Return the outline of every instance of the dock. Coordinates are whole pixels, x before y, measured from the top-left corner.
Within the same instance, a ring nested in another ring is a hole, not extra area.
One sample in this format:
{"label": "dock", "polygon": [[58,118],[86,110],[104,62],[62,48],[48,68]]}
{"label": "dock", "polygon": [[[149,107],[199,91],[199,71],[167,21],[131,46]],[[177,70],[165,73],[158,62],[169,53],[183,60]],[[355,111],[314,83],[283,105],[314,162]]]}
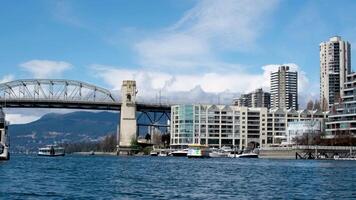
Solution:
{"label": "dock", "polygon": [[353,158],[356,154],[356,146],[328,146],[306,145],[298,145],[300,146],[282,147],[266,147],[260,148],[259,153],[259,158],[266,158],[287,159],[334,159],[335,157],[346,158]]}

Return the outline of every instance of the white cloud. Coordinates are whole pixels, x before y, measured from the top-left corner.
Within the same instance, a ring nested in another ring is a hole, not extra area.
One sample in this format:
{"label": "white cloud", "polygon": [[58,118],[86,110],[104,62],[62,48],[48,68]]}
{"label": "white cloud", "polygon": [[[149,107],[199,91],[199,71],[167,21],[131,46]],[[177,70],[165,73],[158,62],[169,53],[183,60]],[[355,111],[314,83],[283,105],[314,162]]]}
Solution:
{"label": "white cloud", "polygon": [[8,75],[5,75],[1,80],[0,78],[0,83],[4,83],[14,80],[14,75],[10,75],[12,74]]}
{"label": "white cloud", "polygon": [[53,8],[51,13],[56,20],[58,20],[58,21],[71,26],[81,28],[88,28],[78,16],[76,15],[77,13],[74,8],[70,1],[56,1],[54,2],[53,3]]}
{"label": "white cloud", "polygon": [[[178,103],[182,102],[187,103],[211,102],[216,103],[217,98],[225,98],[224,103],[231,103],[232,99],[242,93],[250,92],[258,88],[262,88],[266,91],[270,91],[270,75],[272,71],[277,71],[280,64],[269,64],[261,67],[261,74],[239,73],[210,73],[192,74],[188,75],[184,74],[176,74],[138,69],[133,70],[129,69],[122,69],[112,66],[94,65],[93,68],[97,77],[101,79],[106,83],[114,90],[120,90],[121,86],[123,80],[136,80],[138,89],[138,96],[140,100],[154,100],[157,96],[160,90],[162,95],[172,103]],[[283,64],[288,65],[293,70],[298,71],[298,86],[300,103],[303,107],[307,100],[318,97],[315,87],[311,87],[305,72],[299,69],[299,66],[293,63]],[[178,96],[183,94],[183,98]],[[185,97],[186,101],[183,100]]]}
{"label": "white cloud", "polygon": [[[138,91],[138,99],[142,101],[150,101],[156,98],[160,90],[162,95],[172,103],[182,102],[182,99],[186,99],[185,103],[204,102],[212,102],[216,103],[217,98],[225,98],[222,96],[229,96],[230,98],[224,103],[231,103],[233,97],[236,97],[238,93],[247,92],[259,87],[263,87],[264,79],[263,74],[233,73],[228,74],[220,73],[214,73],[192,74],[188,75],[184,74],[174,74],[156,71],[150,71],[139,69],[134,70],[126,69],[121,69],[110,66],[95,65],[93,67],[96,77],[101,79],[106,83],[114,90],[120,90],[121,86],[123,80],[136,80]],[[178,98],[177,97],[178,95],[184,95]],[[253,83],[251,85],[251,79]]]}
{"label": "white cloud", "polygon": [[61,76],[63,72],[71,68],[72,64],[62,61],[41,60],[31,60],[21,64],[19,65],[28,72],[35,78],[57,78]]}
{"label": "white cloud", "polygon": [[[261,85],[263,76],[259,75],[236,73],[225,74],[219,73],[189,74],[191,75],[181,74],[174,74],[156,71],[150,71],[139,69],[135,70],[125,69],[121,69],[110,66],[94,65],[93,68],[97,77],[101,78],[115,90],[119,90],[123,80],[136,80],[138,87],[142,90],[158,90],[163,89],[173,91],[188,91],[199,85],[205,91],[215,93],[222,92],[227,90],[234,91],[245,91],[251,89],[257,85]],[[250,80],[256,81],[256,85],[251,85]]]}
{"label": "white cloud", "polygon": [[10,124],[24,124],[32,122],[37,120],[41,117],[39,116],[30,115],[16,114],[6,114],[6,120],[10,122]]}
{"label": "white cloud", "polygon": [[275,0],[266,1],[260,0],[252,2],[248,0],[242,0],[238,1],[230,0],[221,0],[219,1],[209,0],[199,1],[195,7],[190,10],[176,23],[172,26],[159,32],[155,37],[145,39],[134,45],[137,51],[142,65],[173,70],[178,70],[181,68],[192,68],[209,69],[216,67],[216,63],[221,63],[217,57],[218,52],[226,50],[245,50],[254,47],[257,39],[268,20],[268,15],[274,8],[277,1]]}

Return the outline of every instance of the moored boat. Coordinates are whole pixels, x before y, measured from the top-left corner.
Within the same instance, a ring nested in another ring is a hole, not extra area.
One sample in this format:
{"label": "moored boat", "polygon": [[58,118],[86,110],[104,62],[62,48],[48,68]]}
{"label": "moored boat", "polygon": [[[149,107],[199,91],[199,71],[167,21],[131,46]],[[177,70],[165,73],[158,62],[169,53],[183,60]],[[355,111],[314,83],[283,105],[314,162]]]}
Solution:
{"label": "moored boat", "polygon": [[177,150],[170,153],[172,156],[177,157],[186,157],[188,153],[188,149],[183,149],[181,150]]}
{"label": "moored boat", "polygon": [[65,155],[65,151],[64,148],[57,145],[47,145],[46,147],[40,148],[39,147],[38,156],[49,156],[53,157],[58,156],[63,156]]}
{"label": "moored boat", "polygon": [[258,154],[251,152],[247,153],[238,154],[237,157],[238,158],[258,158]]}
{"label": "moored boat", "polygon": [[150,154],[150,156],[158,156],[158,152],[156,151],[151,151]]}
{"label": "moored boat", "polygon": [[350,161],[356,161],[356,157],[355,156],[345,157],[340,157],[339,155],[335,155],[333,158],[335,159],[333,160],[350,160],[348,161],[352,160]]}
{"label": "moored boat", "polygon": [[188,150],[187,157],[190,158],[207,158],[209,157],[210,149],[205,145],[196,144],[192,144],[187,146],[189,147]]}
{"label": "moored boat", "polygon": [[215,148],[210,149],[209,156],[209,157],[216,158],[224,158],[228,157],[228,156],[232,151],[233,150],[229,147],[223,146],[223,147],[219,149],[215,149]]}
{"label": "moored boat", "polygon": [[228,156],[228,157],[233,158],[258,158],[258,154],[257,154],[253,152],[244,152],[240,154],[234,154],[232,151]]}

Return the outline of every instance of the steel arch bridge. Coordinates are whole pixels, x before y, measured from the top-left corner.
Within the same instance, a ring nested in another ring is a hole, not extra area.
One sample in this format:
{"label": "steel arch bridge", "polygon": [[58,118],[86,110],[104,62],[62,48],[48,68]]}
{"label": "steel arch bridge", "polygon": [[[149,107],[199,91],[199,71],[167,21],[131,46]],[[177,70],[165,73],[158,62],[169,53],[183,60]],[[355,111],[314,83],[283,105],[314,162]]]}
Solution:
{"label": "steel arch bridge", "polygon": [[[60,79],[23,79],[0,84],[0,107],[13,108],[54,108],[75,109],[98,110],[121,111],[121,102],[115,98],[109,90],[90,84],[80,81]],[[136,103],[139,120],[144,114],[149,120],[149,122],[142,124],[137,124],[141,126],[148,126],[167,127],[167,125],[156,124],[164,117],[170,118],[170,105],[154,104],[140,103]]]}
{"label": "steel arch bridge", "polygon": [[71,80],[57,79],[52,80],[48,79],[23,79],[0,84],[0,106],[4,107],[41,108],[61,108],[84,109],[120,110],[120,102],[115,99],[109,90],[90,84],[84,82]]}

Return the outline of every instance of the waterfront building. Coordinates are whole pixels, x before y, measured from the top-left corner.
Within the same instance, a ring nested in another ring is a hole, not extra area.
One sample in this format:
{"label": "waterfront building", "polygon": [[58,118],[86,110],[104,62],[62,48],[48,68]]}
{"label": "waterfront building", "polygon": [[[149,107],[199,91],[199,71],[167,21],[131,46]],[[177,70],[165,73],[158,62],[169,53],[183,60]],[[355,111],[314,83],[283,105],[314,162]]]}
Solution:
{"label": "waterfront building", "polygon": [[344,84],[346,80],[346,76],[351,73],[351,46],[349,42],[342,40],[340,36],[330,37],[329,41],[323,42],[320,45],[320,97],[322,108],[325,111],[329,109],[331,105],[339,101],[339,98],[342,98],[342,91]]}
{"label": "waterfront building", "polygon": [[346,79],[344,83],[343,94],[340,101],[335,103],[332,107],[330,111],[329,117],[326,123],[326,132],[328,136],[332,136],[345,134],[349,134],[356,135],[356,73],[353,73],[346,76]]}
{"label": "waterfront building", "polygon": [[171,118],[171,144],[172,148],[185,148],[190,144],[196,144],[207,145],[211,147],[237,146],[240,150],[249,147],[253,148],[259,146],[264,147],[269,146],[280,145],[286,137],[286,133],[289,122],[296,121],[305,121],[313,119],[319,120],[322,124],[326,115],[320,111],[310,111],[306,110],[298,111],[291,109],[273,109],[269,111],[267,108],[252,108],[235,106],[217,105],[177,105],[172,107]]}
{"label": "waterfront building", "polygon": [[270,107],[270,93],[266,92],[264,92],[262,88],[259,88],[252,92],[247,94],[242,94],[239,98],[235,99],[234,99],[233,103],[235,106],[246,107],[250,107],[255,108],[264,107],[269,109]]}
{"label": "waterfront building", "polygon": [[271,108],[293,109],[297,110],[298,108],[298,78],[297,71],[293,71],[289,66],[284,66],[284,65],[279,67],[278,71],[272,72],[271,75]]}

